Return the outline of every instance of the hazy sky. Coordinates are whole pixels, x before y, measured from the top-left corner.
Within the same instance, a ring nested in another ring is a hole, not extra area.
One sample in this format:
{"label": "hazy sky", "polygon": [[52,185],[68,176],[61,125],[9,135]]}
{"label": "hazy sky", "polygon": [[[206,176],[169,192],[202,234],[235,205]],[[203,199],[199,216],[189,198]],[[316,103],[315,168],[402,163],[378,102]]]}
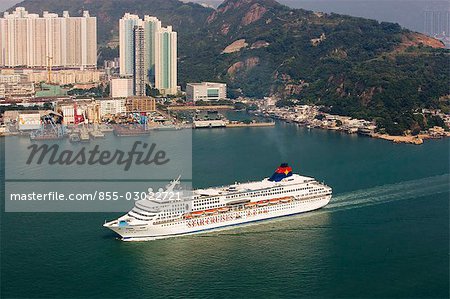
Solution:
{"label": "hazy sky", "polygon": [[[423,13],[425,9],[437,6],[448,10],[450,5],[448,1],[444,0],[278,0],[279,2],[295,8],[302,8],[315,11],[332,12],[374,19],[381,21],[397,22],[404,27],[417,31],[423,31]],[[0,0],[0,11],[4,11],[16,3],[21,2],[18,0]],[[216,6],[222,2],[221,0],[194,0],[191,2],[200,2],[212,4]]]}
{"label": "hazy sky", "polygon": [[3,11],[7,9],[17,3],[21,1],[15,0],[0,0],[0,11]]}

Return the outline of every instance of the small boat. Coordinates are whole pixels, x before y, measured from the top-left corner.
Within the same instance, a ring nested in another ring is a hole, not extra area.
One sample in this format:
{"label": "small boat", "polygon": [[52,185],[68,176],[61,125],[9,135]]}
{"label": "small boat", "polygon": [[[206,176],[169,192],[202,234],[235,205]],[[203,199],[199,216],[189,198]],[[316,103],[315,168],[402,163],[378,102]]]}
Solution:
{"label": "small boat", "polygon": [[87,131],[83,130],[80,133],[80,141],[83,142],[89,142],[90,140],[89,133]]}
{"label": "small boat", "polygon": [[210,215],[211,215],[217,212],[216,211],[215,209],[208,209],[210,210],[206,210],[205,213],[205,214]]}
{"label": "small boat", "polygon": [[204,213],[204,211],[195,211],[197,212],[192,212],[192,216],[195,217],[202,216]]}
{"label": "small boat", "polygon": [[110,126],[105,124],[101,124],[99,127],[99,130],[103,132],[112,132],[114,131],[113,127]]}
{"label": "small boat", "polygon": [[227,212],[231,209],[227,207],[221,207],[223,208],[218,208],[218,211],[222,213]]}
{"label": "small boat", "polygon": [[292,200],[291,197],[284,197],[279,200],[283,203],[287,203],[291,201]]}
{"label": "small boat", "polygon": [[247,208],[251,208],[255,206],[257,204],[253,202],[249,202],[251,203],[248,203],[244,206]]}
{"label": "small boat", "polygon": [[270,202],[268,203],[273,204],[278,204],[280,200],[278,199],[272,199],[268,201]]}
{"label": "small boat", "polygon": [[257,202],[257,206],[262,207],[263,206],[267,206],[268,205],[268,201],[266,200],[262,200],[264,201],[259,201]]}
{"label": "small boat", "polygon": [[93,138],[104,138],[105,136],[105,134],[99,130],[93,130],[95,131],[91,131],[90,134]]}
{"label": "small boat", "polygon": [[79,134],[75,133],[71,133],[73,134],[69,135],[69,141],[73,143],[80,142],[80,138]]}
{"label": "small boat", "polygon": [[192,215],[190,214],[185,214],[184,218],[187,219],[192,219]]}

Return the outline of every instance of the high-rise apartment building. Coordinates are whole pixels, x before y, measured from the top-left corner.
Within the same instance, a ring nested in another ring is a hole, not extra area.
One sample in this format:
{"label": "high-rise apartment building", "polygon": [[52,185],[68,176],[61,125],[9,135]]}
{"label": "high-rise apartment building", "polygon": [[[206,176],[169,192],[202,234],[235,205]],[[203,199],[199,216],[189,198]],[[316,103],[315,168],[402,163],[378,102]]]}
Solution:
{"label": "high-rise apartment building", "polygon": [[441,37],[450,36],[450,9],[447,7],[436,7],[432,9],[427,9],[424,13],[424,32],[430,36]]}
{"label": "high-rise apartment building", "polygon": [[161,30],[161,22],[155,17],[145,16],[143,25],[145,34],[145,46],[146,50],[145,55],[145,65],[148,78],[148,82],[153,84],[155,81],[155,63],[156,59],[155,54],[157,33]]}
{"label": "high-rise apartment building", "polygon": [[155,87],[163,94],[177,94],[177,33],[172,30],[172,26],[168,26],[167,28],[163,28],[157,33],[155,54],[156,58],[155,65]]}
{"label": "high-rise apartment building", "polygon": [[[159,89],[162,94],[175,94],[177,91],[177,36],[176,32],[172,31],[172,27],[162,28],[161,23],[156,17],[149,16],[145,16],[143,20],[136,15],[126,13],[119,23],[120,59],[120,76],[133,76],[135,89],[135,95],[145,95],[145,85],[148,84],[153,87]],[[138,31],[134,30],[138,27]]]}
{"label": "high-rise apartment building", "polygon": [[5,12],[3,18],[0,18],[0,66],[11,67],[31,67],[42,68],[50,66],[60,68],[95,68],[97,61],[97,33],[96,18],[90,16],[88,11],[84,11],[82,17],[71,17],[66,10],[61,17],[54,13],[44,12],[42,17],[37,14],[30,14],[22,7],[18,7],[11,13]]}
{"label": "high-rise apartment building", "polygon": [[134,27],[134,67],[133,71],[134,87],[134,95],[139,96],[145,96],[146,86],[146,67],[145,58],[146,50],[144,38],[144,27],[138,25]]}
{"label": "high-rise apartment building", "polygon": [[123,18],[119,22],[119,41],[120,73],[121,76],[132,76],[134,67],[134,26],[141,25],[142,21],[137,15],[126,13]]}

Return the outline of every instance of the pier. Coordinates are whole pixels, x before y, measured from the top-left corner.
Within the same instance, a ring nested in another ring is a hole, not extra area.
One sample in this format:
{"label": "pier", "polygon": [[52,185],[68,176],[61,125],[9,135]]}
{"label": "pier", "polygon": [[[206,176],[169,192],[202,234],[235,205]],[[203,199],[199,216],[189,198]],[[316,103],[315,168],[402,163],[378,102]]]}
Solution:
{"label": "pier", "polygon": [[231,123],[226,124],[226,128],[231,128],[250,127],[266,127],[275,126],[275,122],[253,122],[249,123],[239,122],[229,122]]}
{"label": "pier", "polygon": [[213,106],[171,106],[167,107],[167,110],[170,111],[180,111],[199,110],[227,110],[234,109],[234,106],[230,105],[215,105]]}

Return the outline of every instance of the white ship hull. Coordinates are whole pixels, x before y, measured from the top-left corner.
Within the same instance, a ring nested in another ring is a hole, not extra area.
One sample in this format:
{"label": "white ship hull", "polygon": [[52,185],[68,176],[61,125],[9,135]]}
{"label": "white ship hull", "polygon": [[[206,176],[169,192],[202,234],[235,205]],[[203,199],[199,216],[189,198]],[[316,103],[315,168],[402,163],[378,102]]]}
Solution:
{"label": "white ship hull", "polygon": [[[153,194],[149,194],[145,200],[137,201],[134,208],[125,215],[115,220],[105,223],[104,226],[112,230],[121,236],[123,241],[144,241],[207,232],[212,230],[228,228],[239,225],[316,210],[328,204],[332,195],[332,189],[310,177],[292,174],[292,168],[286,164],[282,164],[271,177],[258,181],[205,189],[194,190],[189,196],[185,194],[174,200],[156,198]],[[174,193],[174,188],[180,182],[176,180],[168,185],[165,194]]]}
{"label": "white ship hull", "polygon": [[110,228],[120,235],[123,241],[145,241],[199,233],[203,233],[221,229],[233,228],[239,225],[252,224],[265,220],[287,216],[298,214],[319,209],[329,203],[331,195],[308,200],[295,200],[288,203],[283,203],[275,205],[269,205],[252,209],[247,209],[224,213],[219,213],[209,216],[205,216],[177,222],[157,225],[150,224],[122,227]]}

